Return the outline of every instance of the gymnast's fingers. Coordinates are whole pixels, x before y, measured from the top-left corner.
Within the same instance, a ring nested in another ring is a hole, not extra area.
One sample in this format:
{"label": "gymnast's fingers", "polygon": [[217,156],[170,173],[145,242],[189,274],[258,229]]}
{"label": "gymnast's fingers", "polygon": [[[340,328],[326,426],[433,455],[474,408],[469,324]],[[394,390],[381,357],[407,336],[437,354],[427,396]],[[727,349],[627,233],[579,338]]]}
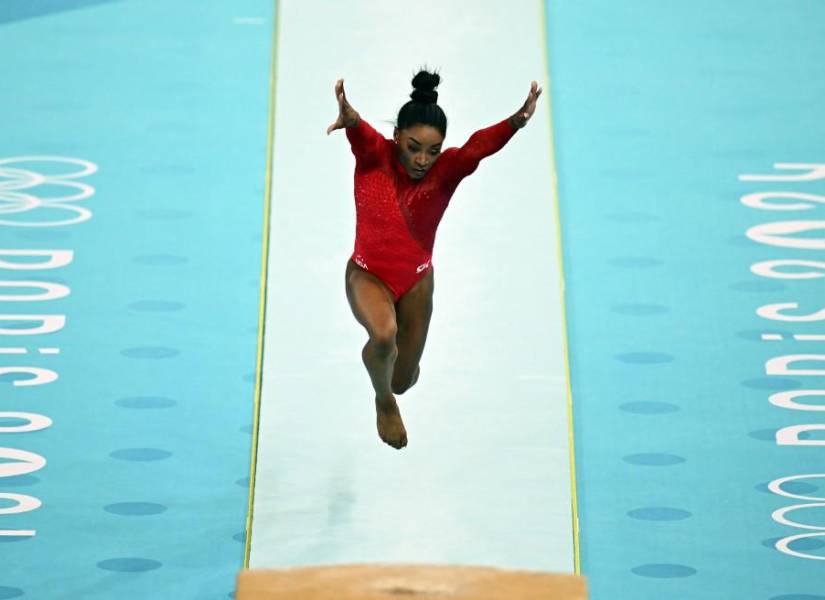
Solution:
{"label": "gymnast's fingers", "polygon": [[536,81],[532,81],[531,84],[530,90],[528,94],[528,98],[527,103],[534,102],[537,97],[537,92],[538,86]]}
{"label": "gymnast's fingers", "polygon": [[343,106],[347,106],[348,102],[346,98],[346,93],[344,87],[343,78],[339,81],[341,82],[340,87],[340,96],[343,102]]}
{"label": "gymnast's fingers", "polygon": [[521,109],[519,110],[522,112],[526,110],[530,103],[533,93],[532,85],[531,88],[525,100],[522,105]]}

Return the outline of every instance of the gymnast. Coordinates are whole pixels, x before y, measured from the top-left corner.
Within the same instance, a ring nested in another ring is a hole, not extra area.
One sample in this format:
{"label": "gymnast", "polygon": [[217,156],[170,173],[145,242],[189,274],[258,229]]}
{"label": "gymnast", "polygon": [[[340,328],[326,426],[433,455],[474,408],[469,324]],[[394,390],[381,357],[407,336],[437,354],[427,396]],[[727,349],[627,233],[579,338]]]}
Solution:
{"label": "gymnast", "polygon": [[355,157],[354,190],[356,213],[356,230],[354,250],[347,263],[345,274],[346,295],[355,319],[367,330],[368,340],[361,353],[374,389],[378,434],[384,442],[397,449],[407,446],[407,435],[394,394],[402,394],[416,383],[433,307],[434,281],[432,255],[436,230],[451,197],[462,179],[475,171],[482,159],[498,151],[533,115],[541,90],[533,80],[527,99],[516,113],[493,125],[475,132],[462,147],[442,149],[447,123],[446,115],[437,103],[440,75],[422,69],[413,77],[411,99],[399,110],[392,140],[387,139],[362,119],[347,101],[342,78],[337,81],[334,88],[339,111],[336,121],[328,127],[327,134],[343,127]]}

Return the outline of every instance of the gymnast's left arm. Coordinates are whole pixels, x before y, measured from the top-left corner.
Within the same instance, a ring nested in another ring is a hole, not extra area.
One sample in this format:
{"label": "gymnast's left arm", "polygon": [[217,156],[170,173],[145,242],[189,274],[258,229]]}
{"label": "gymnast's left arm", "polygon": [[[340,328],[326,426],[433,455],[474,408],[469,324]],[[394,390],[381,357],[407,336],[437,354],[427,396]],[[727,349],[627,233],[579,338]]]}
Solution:
{"label": "gymnast's left arm", "polygon": [[454,171],[461,177],[468,175],[474,171],[482,159],[500,150],[520,128],[524,127],[535,112],[536,104],[542,90],[538,86],[537,82],[533,80],[527,98],[519,110],[509,117],[489,127],[479,130],[472,134],[465,144],[456,151],[454,157]]}

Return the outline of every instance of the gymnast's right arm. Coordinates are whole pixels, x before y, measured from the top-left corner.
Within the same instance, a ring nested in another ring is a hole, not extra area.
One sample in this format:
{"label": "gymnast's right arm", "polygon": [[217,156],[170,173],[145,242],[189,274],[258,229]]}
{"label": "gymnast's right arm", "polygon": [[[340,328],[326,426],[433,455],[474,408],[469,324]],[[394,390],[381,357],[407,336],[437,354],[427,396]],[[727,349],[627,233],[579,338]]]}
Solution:
{"label": "gymnast's right arm", "polygon": [[352,107],[347,100],[344,90],[343,79],[339,79],[335,86],[335,93],[339,108],[339,114],[335,122],[327,128],[327,134],[337,129],[344,128],[353,153],[356,157],[357,161],[366,162],[376,157],[382,148],[385,138],[367,123],[361,119],[359,114]]}

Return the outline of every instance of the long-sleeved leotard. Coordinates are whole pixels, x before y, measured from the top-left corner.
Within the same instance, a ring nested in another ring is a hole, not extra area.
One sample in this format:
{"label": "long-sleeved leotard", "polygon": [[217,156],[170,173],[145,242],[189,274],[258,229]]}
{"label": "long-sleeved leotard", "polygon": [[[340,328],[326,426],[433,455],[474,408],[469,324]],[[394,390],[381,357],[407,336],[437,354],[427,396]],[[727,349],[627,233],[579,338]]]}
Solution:
{"label": "long-sleeved leotard", "polygon": [[396,155],[394,141],[385,138],[361,118],[358,125],[344,129],[355,157],[354,191],[356,210],[356,232],[354,249],[351,260],[383,281],[392,293],[396,302],[426,274],[431,265],[436,230],[454,192],[461,180],[476,170],[481,160],[502,148],[516,131],[507,119],[489,127],[476,131],[462,147],[450,147],[442,152],[428,172],[419,181],[410,177]]}

